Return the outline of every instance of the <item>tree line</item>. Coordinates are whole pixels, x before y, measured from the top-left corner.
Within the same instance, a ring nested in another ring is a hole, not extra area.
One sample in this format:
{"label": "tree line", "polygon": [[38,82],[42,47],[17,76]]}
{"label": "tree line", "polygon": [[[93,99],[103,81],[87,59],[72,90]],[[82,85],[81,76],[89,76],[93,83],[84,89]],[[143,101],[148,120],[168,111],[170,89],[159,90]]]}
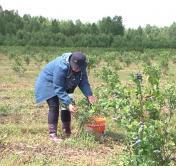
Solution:
{"label": "tree line", "polygon": [[65,20],[49,19],[41,16],[37,16],[33,17],[26,14],[21,17],[18,13],[18,11],[10,10],[3,10],[0,5],[0,45],[16,45],[27,46],[25,45],[34,46],[48,46],[71,47],[111,47],[131,49],[156,48],[176,48],[176,25],[175,21],[170,27],[160,27],[147,25],[147,26],[143,28],[139,26],[137,29],[127,28],[126,30],[123,24],[123,20],[121,16],[115,16],[112,18],[108,16],[103,18],[96,23],[82,23],[81,20],[77,20],[74,22],[71,20]]}

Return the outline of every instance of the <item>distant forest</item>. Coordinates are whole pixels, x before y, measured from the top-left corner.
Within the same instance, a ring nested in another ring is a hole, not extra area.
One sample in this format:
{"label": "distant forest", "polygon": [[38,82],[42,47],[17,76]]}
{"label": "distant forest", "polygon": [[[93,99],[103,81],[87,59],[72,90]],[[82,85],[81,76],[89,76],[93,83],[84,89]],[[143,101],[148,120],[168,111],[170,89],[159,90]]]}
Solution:
{"label": "distant forest", "polygon": [[157,48],[176,48],[176,25],[175,21],[170,27],[160,27],[148,25],[143,28],[139,26],[136,30],[131,28],[126,29],[123,24],[123,20],[122,16],[115,16],[112,18],[108,16],[103,18],[96,23],[82,23],[79,19],[74,22],[71,20],[66,20],[66,21],[54,19],[48,19],[41,16],[37,16],[33,17],[27,14],[22,17],[18,14],[18,11],[10,10],[11,11],[5,10],[0,6],[0,45],[6,45],[27,46],[25,45],[34,46],[47,46],[70,47],[111,47],[129,49]]}

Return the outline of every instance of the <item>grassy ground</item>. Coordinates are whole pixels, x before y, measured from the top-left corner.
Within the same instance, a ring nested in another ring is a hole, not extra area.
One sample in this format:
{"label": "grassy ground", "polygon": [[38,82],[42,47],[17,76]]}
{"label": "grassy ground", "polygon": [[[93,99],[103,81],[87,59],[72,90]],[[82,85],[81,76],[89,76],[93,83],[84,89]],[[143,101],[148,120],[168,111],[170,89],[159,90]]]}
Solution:
{"label": "grassy ground", "polygon": [[[101,165],[99,166],[108,165],[120,165],[119,158],[122,153],[122,145],[123,131],[121,131],[112,123],[107,124],[107,133],[103,143],[95,139],[92,135],[85,133],[81,135],[77,136],[78,126],[76,121],[73,117],[72,130],[73,133],[71,138],[63,140],[60,144],[57,144],[49,141],[48,137],[47,120],[47,105],[45,104],[39,107],[35,106],[34,95],[34,85],[35,79],[40,70],[33,64],[28,65],[24,76],[14,72],[11,67],[12,63],[6,56],[0,54],[0,165],[6,166],[13,165],[32,165],[52,165],[50,166],[59,165]],[[90,81],[94,88],[98,82],[94,83],[95,80],[91,74]],[[77,89],[76,96],[78,99],[82,97]],[[60,122],[59,125],[58,132],[61,136],[60,127]]]}
{"label": "grassy ground", "polygon": [[[34,86],[35,80],[40,70],[44,64],[39,67],[34,63],[30,63],[30,65],[24,67],[27,69],[23,75],[12,70],[13,61],[8,59],[9,58],[0,52],[0,165],[5,166],[28,165],[32,166],[45,165],[50,166],[61,165],[72,166],[76,165],[95,166],[103,166],[122,165],[120,159],[123,153],[123,144],[124,132],[111,119],[107,119],[106,129],[106,133],[103,141],[98,140],[92,135],[85,133],[78,135],[78,124],[75,118],[73,116],[72,127],[72,136],[68,139],[64,139],[61,143],[57,144],[50,141],[48,137],[48,131],[47,120],[48,108],[46,103],[40,107],[35,105],[34,94]],[[131,64],[127,66],[123,63],[124,67],[119,72],[120,80],[128,84],[130,79],[129,74],[135,72],[142,71],[142,64]],[[90,83],[93,89],[102,84],[95,74],[98,69],[104,65],[103,61],[94,69],[90,71],[89,77]],[[165,80],[170,79],[174,80],[176,71],[174,63],[170,63],[169,68],[168,75],[163,76],[161,84],[163,84]],[[77,89],[75,94],[76,100],[80,100],[83,96],[79,90]],[[61,123],[59,122],[58,134],[61,136]]]}

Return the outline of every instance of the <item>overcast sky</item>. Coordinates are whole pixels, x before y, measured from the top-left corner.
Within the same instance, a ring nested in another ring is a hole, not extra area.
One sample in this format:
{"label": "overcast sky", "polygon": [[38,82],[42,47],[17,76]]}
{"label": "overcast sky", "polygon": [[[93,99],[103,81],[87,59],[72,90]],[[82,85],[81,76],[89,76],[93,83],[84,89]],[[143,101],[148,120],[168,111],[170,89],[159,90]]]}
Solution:
{"label": "overcast sky", "polygon": [[126,28],[136,28],[139,26],[145,27],[146,24],[155,25],[159,27],[170,26],[174,22],[176,22],[176,0],[0,0],[0,4],[4,10],[18,10],[18,13],[22,16],[25,14],[29,14],[32,16],[42,16],[46,17],[50,19],[53,18],[61,20],[71,20],[76,21],[74,20],[80,19],[83,23],[88,22],[93,23],[91,22],[96,22],[104,17],[109,16],[112,18],[116,15],[118,16],[122,16],[123,20],[123,24],[124,24]]}

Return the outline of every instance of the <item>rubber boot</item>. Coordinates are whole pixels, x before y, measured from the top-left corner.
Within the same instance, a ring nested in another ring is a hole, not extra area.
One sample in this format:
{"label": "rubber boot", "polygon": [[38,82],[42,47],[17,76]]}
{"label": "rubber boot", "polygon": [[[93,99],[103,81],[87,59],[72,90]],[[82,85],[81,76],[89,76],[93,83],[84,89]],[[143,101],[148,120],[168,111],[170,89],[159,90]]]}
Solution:
{"label": "rubber boot", "polygon": [[68,138],[69,136],[70,138],[71,132],[71,122],[63,122],[62,124],[62,128],[63,136]]}
{"label": "rubber boot", "polygon": [[48,124],[49,134],[50,140],[58,143],[59,142],[62,140],[58,138],[57,135],[57,124]]}
{"label": "rubber boot", "polygon": [[63,136],[68,137],[70,137],[71,133],[71,115],[70,111],[65,109],[66,110],[62,109],[64,110],[61,110],[61,114],[62,128]]}

